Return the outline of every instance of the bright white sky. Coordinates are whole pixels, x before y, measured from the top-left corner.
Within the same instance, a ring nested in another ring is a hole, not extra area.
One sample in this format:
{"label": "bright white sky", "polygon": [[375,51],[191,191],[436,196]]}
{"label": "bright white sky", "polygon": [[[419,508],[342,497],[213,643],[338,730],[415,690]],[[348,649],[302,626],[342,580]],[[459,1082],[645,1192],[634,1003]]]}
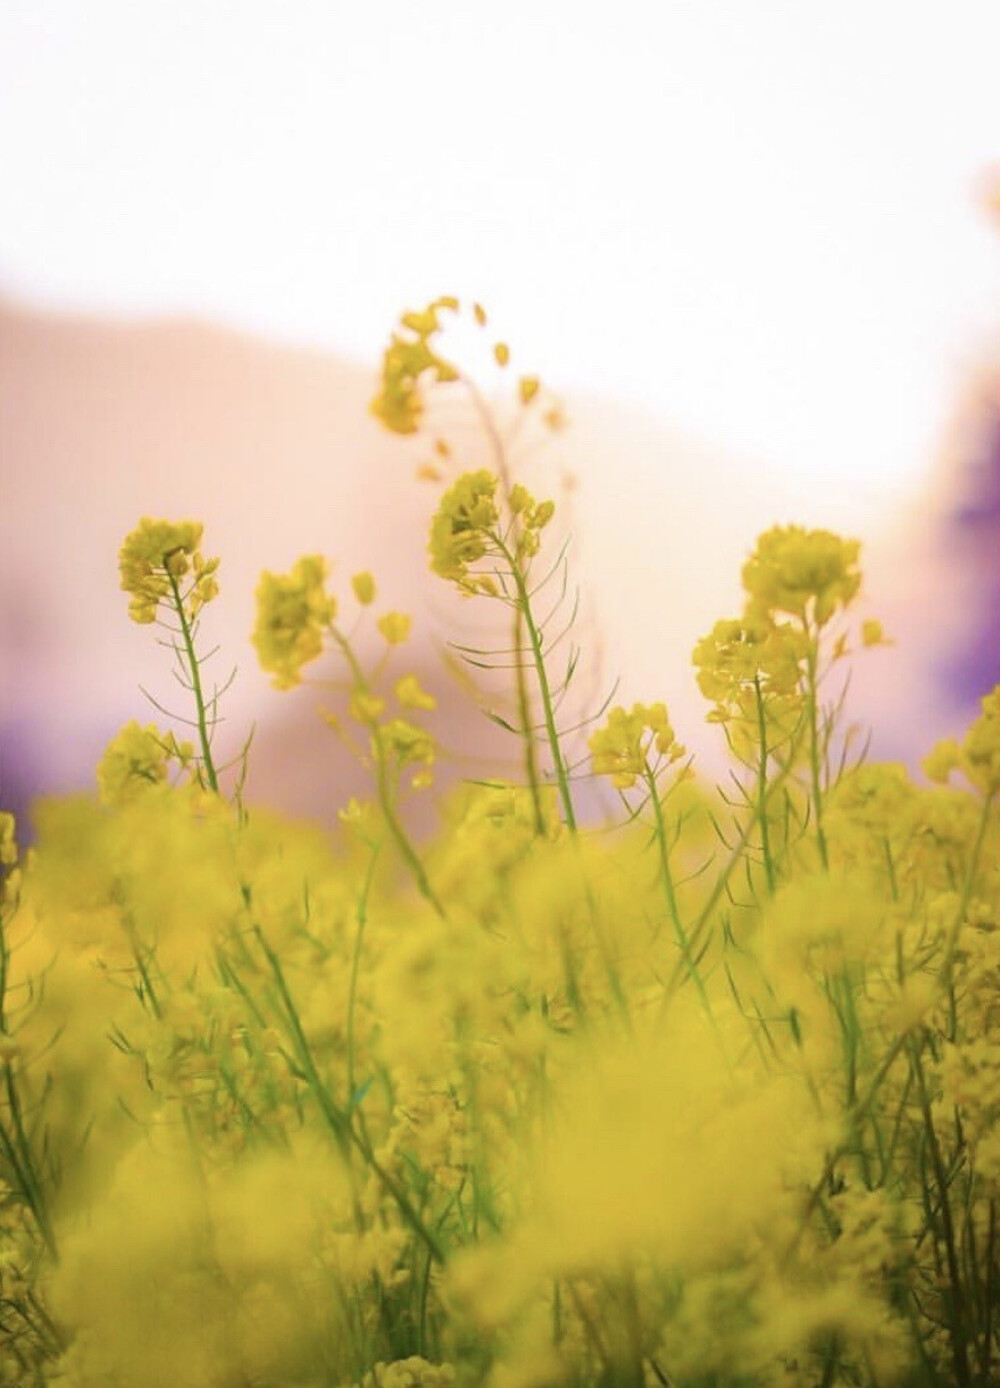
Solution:
{"label": "bright white sky", "polygon": [[0,290],[43,303],[122,312],[184,311],[375,360],[398,310],[445,291],[482,299],[524,363],[561,387],[586,387],[644,404],[670,422],[769,467],[884,501],[926,470],[963,368],[1000,315],[1000,259],[995,236],[973,202],[977,175],[1000,155],[1000,4],[995,0],[729,0],[494,3],[490,0],[193,0],[5,0],[0,9]]}

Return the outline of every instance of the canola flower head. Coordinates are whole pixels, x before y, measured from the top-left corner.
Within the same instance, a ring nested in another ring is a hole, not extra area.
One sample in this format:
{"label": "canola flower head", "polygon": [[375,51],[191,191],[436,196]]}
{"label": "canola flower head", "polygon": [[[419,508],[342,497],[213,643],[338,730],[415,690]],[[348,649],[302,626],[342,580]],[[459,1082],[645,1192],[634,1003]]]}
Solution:
{"label": "canola flower head", "polygon": [[400,323],[419,337],[428,337],[440,330],[439,313],[442,309],[457,311],[459,306],[457,299],[447,296],[434,301],[422,311],[406,311],[401,316]]}
{"label": "canola flower head", "polygon": [[891,641],[885,634],[881,621],[877,619],[867,619],[862,622],[861,629],[861,635],[862,645],[867,648],[891,645]]}
{"label": "canola flower head", "polygon": [[909,834],[912,810],[917,792],[905,767],[897,763],[870,764],[862,763],[843,775],[832,790],[827,802],[827,827],[842,849],[864,858],[871,855],[884,864],[886,844]]}
{"label": "canola flower head", "polygon": [[757,682],[763,695],[792,695],[798,687],[808,649],[808,639],[803,631],[788,623],[775,623],[749,606],[743,618],[721,620],[696,644],[692,657],[699,688],[705,697],[714,700],[724,717],[741,709]]}
{"label": "canola flower head", "polygon": [[372,413],[392,432],[403,435],[416,433],[423,410],[422,404],[412,383],[411,376],[400,363],[387,353],[387,361],[391,363],[391,369],[387,369],[383,389],[371,406]]}
{"label": "canola flower head", "polygon": [[556,504],[551,500],[545,500],[539,504],[524,485],[516,482],[510,491],[508,502],[511,513],[517,518],[519,522],[516,545],[516,557],[520,559],[529,559],[538,552],[540,544],[540,533],[553,517]]}
{"label": "canola flower head", "polygon": [[172,594],[172,579],[178,582],[193,570],[195,580],[187,600],[189,617],[193,618],[204,604],[218,593],[218,585],[215,576],[219,562],[217,558],[205,560],[199,550],[203,529],[199,522],[172,522],[144,517],[123,542],[119,554],[120,588],[131,595],[129,613],[134,621],[144,624],[155,622],[158,605]]}
{"label": "canola flower head", "polygon": [[442,296],[422,310],[406,312],[401,317],[400,324],[405,333],[394,333],[384,355],[381,389],[370,405],[371,411],[389,431],[404,435],[415,433],[419,427],[424,408],[420,390],[422,378],[431,372],[438,382],[455,381],[458,376],[457,370],[434,350],[432,339],[440,329],[439,313],[443,310],[458,312],[458,300],[450,296]]}
{"label": "canola flower head", "polygon": [[860,541],[844,539],[827,530],[790,525],[773,527],[759,537],[755,551],[743,567],[742,578],[752,611],[765,615],[784,611],[804,621],[810,613],[819,626],[825,625],[839,607],[846,607],[857,594],[862,580],[858,565]]}
{"label": "canola flower head", "polygon": [[469,567],[487,554],[494,543],[493,538],[500,516],[496,495],[499,479],[486,468],[463,474],[444,494],[432,522],[429,546],[432,571],[466,589],[474,587],[468,576]]}
{"label": "canola flower head", "polygon": [[963,743],[963,760],[969,779],[986,794],[993,795],[1000,791],[1000,684],[982,698],[981,714],[973,723]]}
{"label": "canola flower head", "polygon": [[594,733],[589,741],[593,774],[608,776],[617,789],[631,789],[639,778],[651,773],[653,758],[665,757],[669,765],[680,759],[686,750],[677,742],[664,703],[659,702],[649,705],[636,703],[629,712],[621,706],[611,709],[605,726]]}
{"label": "canola flower head", "polygon": [[380,821],[377,807],[370,802],[361,802],[354,795],[348,799],[347,805],[338,810],[338,821],[364,842],[375,842],[378,838]]}
{"label": "canola flower head", "polygon": [[278,575],[265,571],[261,576],[256,592],[257,616],[252,638],[262,668],[272,674],[274,687],[287,690],[300,683],[302,666],[322,654],[324,629],[335,619],[337,608],[335,599],[327,594],[325,587],[327,567],[323,558],[316,554],[299,558],[288,575]]}
{"label": "canola flower head", "polygon": [[923,760],[922,766],[929,779],[940,784],[946,784],[953,771],[960,770],[972,784],[984,794],[991,797],[1000,791],[1000,684],[982,698],[980,714],[970,727],[962,743],[953,738],[942,739]]}
{"label": "canola flower head", "polygon": [[416,763],[429,767],[434,763],[436,756],[436,749],[433,735],[404,719],[398,718],[390,720],[381,727],[378,734],[383,744],[399,768]]}
{"label": "canola flower head", "polygon": [[351,584],[356,600],[363,606],[371,605],[376,596],[376,585],[372,574],[366,570],[352,575]]}
{"label": "canola flower head", "polygon": [[389,645],[396,645],[404,643],[409,637],[412,621],[411,615],[396,611],[391,611],[379,618],[376,624],[380,633]]}
{"label": "canola flower head", "polygon": [[191,762],[195,753],[191,742],[178,743],[172,732],[162,732],[154,723],[144,727],[134,720],[124,726],[109,743],[97,767],[98,798],[103,805],[125,804],[147,786],[165,783],[171,760],[186,768]]}
{"label": "canola flower head", "polygon": [[357,688],[351,693],[350,706],[350,714],[357,722],[368,725],[375,725],[384,713],[386,705],[384,698],[365,689]]}
{"label": "canola flower head", "polygon": [[962,749],[955,738],[947,738],[939,741],[932,750],[922,759],[922,767],[929,780],[938,784],[946,784],[952,772],[960,767],[962,760]]}
{"label": "canola flower head", "polygon": [[395,682],[394,690],[397,701],[404,707],[430,711],[434,710],[437,706],[437,699],[424,689],[415,675],[410,674],[403,676]]}

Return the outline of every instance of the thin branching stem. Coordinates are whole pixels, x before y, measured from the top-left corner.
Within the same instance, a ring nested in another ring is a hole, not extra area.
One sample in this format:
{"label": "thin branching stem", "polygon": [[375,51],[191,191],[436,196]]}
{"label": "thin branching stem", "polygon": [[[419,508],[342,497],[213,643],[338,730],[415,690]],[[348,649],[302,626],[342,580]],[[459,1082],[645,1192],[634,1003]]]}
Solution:
{"label": "thin branching stem", "polygon": [[768,760],[770,754],[768,746],[766,713],[759,672],[754,673],[755,704],[757,713],[759,749],[757,782],[761,846],[769,894],[774,894],[776,882],[775,869],[770,840],[769,816],[766,809]]}
{"label": "thin branching stem", "polygon": [[518,606],[523,615],[531,650],[542,707],[547,737],[565,822],[571,832],[575,832],[577,826],[566,766],[555,721],[555,714],[540,632],[534,620],[524,576],[517,560],[497,536],[497,541],[509,566],[517,590]]}
{"label": "thin branching stem", "polygon": [[661,878],[668,910],[682,953],[683,958],[709,1020],[714,1022],[713,1012],[702,977],[692,953],[691,942],[685,929],[679,908],[670,860],[670,847],[668,843],[661,799],[655,776],[648,762],[643,762],[643,778],[648,789],[648,803],[652,806],[654,819],[654,835],[658,852]]}
{"label": "thin branching stem", "polygon": [[165,566],[171,589],[175,609],[180,623],[192,691],[195,699],[197,718],[197,727],[206,779],[211,790],[217,793],[219,788],[211,747],[209,720],[200,677],[200,663],[195,650],[191,624],[184,606],[177,578],[165,561]]}
{"label": "thin branching stem", "polygon": [[823,819],[822,757],[819,726],[818,657],[818,631],[814,639],[808,619],[804,617],[803,621],[807,643],[806,670],[806,701],[809,738],[809,761],[811,797],[814,815],[817,844],[823,869],[827,870],[829,866],[829,857]]}

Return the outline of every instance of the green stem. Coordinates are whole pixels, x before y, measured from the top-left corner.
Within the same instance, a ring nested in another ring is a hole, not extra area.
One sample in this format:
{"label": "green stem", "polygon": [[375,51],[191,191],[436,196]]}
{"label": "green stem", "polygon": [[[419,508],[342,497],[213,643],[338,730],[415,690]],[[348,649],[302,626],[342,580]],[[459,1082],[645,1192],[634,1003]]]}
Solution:
{"label": "green stem", "polygon": [[767,739],[767,727],[759,672],[754,673],[754,683],[760,747],[758,775],[758,798],[762,853],[764,862],[769,894],[774,895],[776,881],[770,842],[770,829],[765,807],[767,795],[767,765],[769,754]]}
{"label": "green stem", "polygon": [[[10,948],[7,941],[6,922],[3,912],[3,903],[0,899],[0,1038],[13,1036],[7,1012],[7,996],[10,972]],[[0,884],[0,892],[2,892],[2,884]]]}
{"label": "green stem", "polygon": [[358,978],[363,938],[367,917],[367,904],[379,850],[377,844],[373,850],[359,899],[357,911],[357,928],[352,959],[349,987],[346,1036],[348,1088],[348,1102],[353,1105],[356,1090],[355,1067],[355,1020]]}
{"label": "green stem", "polygon": [[446,918],[446,912],[443,905],[431,885],[423,864],[416,850],[410,841],[394,809],[390,795],[384,753],[380,739],[376,734],[374,739],[376,746],[376,779],[379,802],[391,835],[400,853],[414,877],[419,891],[442,919]]}
{"label": "green stem", "polygon": [[[545,827],[536,747],[532,727],[530,694],[522,661],[524,614],[519,603],[515,608],[514,634],[516,698],[519,724],[524,742],[525,772],[532,801],[536,833],[542,836]],[[470,393],[475,408],[480,417],[491,446],[508,510],[512,488],[512,479],[505,446],[491,411],[478,388],[470,378],[463,376],[463,381]],[[514,538],[520,538],[520,522],[514,516]]]}
{"label": "green stem", "polygon": [[522,660],[524,619],[521,609],[518,604],[515,608],[514,633],[516,698],[518,714],[518,723],[524,743],[525,771],[531,797],[536,835],[544,835],[545,825],[541,793],[541,778],[539,773],[537,751],[532,723],[531,703],[526,671]]}
{"label": "green stem", "polygon": [[992,1343],[994,1332],[993,1322],[996,1309],[997,1219],[997,1198],[991,1198],[989,1202],[989,1216],[986,1249],[986,1264],[984,1298],[984,1325],[981,1352],[981,1375],[983,1383],[989,1383],[992,1352]]}
{"label": "green stem", "polygon": [[138,943],[132,940],[133,954],[142,984],[150,1001],[153,1013],[157,1019],[161,1019],[162,1012],[155,988],[145,960],[142,956]]}
{"label": "green stem", "polygon": [[191,677],[191,686],[196,705],[197,724],[203,764],[210,789],[218,793],[218,781],[211,751],[207,713],[200,676],[199,662],[194,647],[192,631],[184,606],[177,579],[168,566],[170,555],[165,555],[164,564],[171,588],[175,608],[180,624]]}
{"label": "green stem", "polygon": [[31,1210],[48,1251],[54,1262],[59,1259],[52,1227],[49,1221],[44,1198],[25,1130],[19,1097],[11,1063],[6,1060],[3,1064],[7,1103],[13,1125],[13,1139],[0,1121],[0,1140],[19,1182],[22,1194]]}
{"label": "green stem", "polygon": [[493,537],[508,564],[517,592],[517,604],[522,613],[530,644],[542,705],[547,737],[566,825],[575,834],[577,827],[570,789],[568,775],[559,740],[549,682],[543,654],[541,636],[532,614],[530,598],[521,568],[499,535]]}
{"label": "green stem", "polygon": [[914,1041],[910,1048],[911,1063],[920,1091],[920,1103],[934,1176],[938,1189],[941,1226],[948,1271],[948,1300],[950,1311],[949,1335],[957,1384],[962,1388],[971,1383],[962,1294],[962,1285],[948,1179],[931,1111],[930,1100],[920,1055],[920,1044]]}
{"label": "green stem", "polygon": [[433,1231],[429,1229],[401,1186],[382,1166],[366,1138],[355,1130],[350,1115],[341,1111],[332,1099],[316,1068],[311,1049],[277,955],[268,944],[259,925],[254,924],[253,931],[268,962],[279,993],[299,1064],[343,1156],[347,1160],[349,1143],[356,1147],[397,1205],[404,1218],[418,1237],[422,1239],[434,1260],[443,1266],[445,1260],[444,1250]]}
{"label": "green stem", "polygon": [[820,759],[818,717],[817,647],[818,637],[814,640],[810,632],[808,619],[804,619],[805,632],[808,640],[807,667],[807,709],[809,732],[809,748],[811,793],[815,817],[817,842],[823,869],[827,870],[829,865],[828,850],[822,818],[822,783]]}
{"label": "green stem", "polygon": [[662,880],[669,913],[690,975],[698,991],[701,1001],[710,1020],[714,1020],[712,1010],[704,984],[692,954],[690,941],[680,916],[669,858],[669,847],[667,843],[664,817],[654,774],[648,762],[643,761],[643,776],[654,812],[655,834],[658,850]]}
{"label": "green stem", "polygon": [[498,473],[508,500],[512,485],[505,446],[492,413],[481,392],[471,378],[462,373],[460,378],[470,393],[474,407],[482,422],[493,452]]}
{"label": "green stem", "polygon": [[[795,748],[793,754],[777,776],[770,782],[764,802],[754,806],[750,818],[744,826],[697,919],[689,934],[689,942],[692,949],[696,946],[703,932],[708,928],[711,917],[734,871],[742,860],[756,824],[766,810],[767,804],[790,776],[794,762]],[[683,961],[679,961],[665,987],[663,1002],[665,1006],[678,982],[683,968]]]}
{"label": "green stem", "polygon": [[892,899],[895,902],[899,900],[899,891],[897,878],[890,840],[885,835],[883,842]]}
{"label": "green stem", "polygon": [[[520,605],[515,608],[514,634],[516,698],[519,724],[524,741],[525,771],[532,802],[536,834],[543,835],[545,827],[536,749],[531,723],[530,695],[522,662],[524,620]],[[469,392],[475,409],[479,415],[490,443],[505,499],[509,511],[512,481],[505,445],[492,413],[474,381],[463,374],[461,378]],[[519,535],[520,527],[515,516],[515,536]]]}

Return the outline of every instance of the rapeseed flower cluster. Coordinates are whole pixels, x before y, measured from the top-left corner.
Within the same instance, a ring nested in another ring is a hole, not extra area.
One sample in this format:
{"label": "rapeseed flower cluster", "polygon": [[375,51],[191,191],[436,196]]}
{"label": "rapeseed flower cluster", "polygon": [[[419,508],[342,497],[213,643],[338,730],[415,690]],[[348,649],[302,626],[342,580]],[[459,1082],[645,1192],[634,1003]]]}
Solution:
{"label": "rapeseed flower cluster", "polygon": [[696,645],[693,654],[699,688],[705,697],[714,701],[716,707],[709,716],[713,721],[725,722],[744,713],[755,692],[765,699],[790,698],[798,692],[808,648],[808,637],[799,629],[788,623],[774,624],[765,618],[748,616],[742,620],[723,620],[716,623],[711,632]]}
{"label": "rapeseed flower cluster", "polygon": [[279,689],[288,689],[300,683],[302,667],[322,654],[324,630],[337,614],[336,600],[327,594],[325,587],[327,568],[325,561],[318,554],[299,558],[288,575],[262,574],[256,593],[257,619],[252,637],[262,668],[272,674],[274,686]]}
{"label": "rapeseed flower cluster", "polygon": [[961,770],[971,784],[988,796],[994,796],[1000,789],[1000,686],[982,699],[981,713],[971,726],[963,742],[959,744],[955,739],[946,739],[938,744],[924,761],[924,768],[930,779],[944,784],[953,770]]}
{"label": "rapeseed flower cluster", "polygon": [[527,560],[537,553],[540,545],[540,533],[553,517],[556,504],[551,500],[538,502],[522,484],[515,483],[509,493],[509,509],[518,522],[518,537],[515,550],[517,558]]}
{"label": "rapeseed flower cluster", "polygon": [[458,300],[447,295],[434,301],[421,311],[404,313],[400,321],[401,332],[394,333],[384,358],[381,390],[371,404],[371,411],[387,429],[400,434],[411,434],[417,431],[423,410],[420,394],[421,378],[430,372],[438,383],[457,380],[457,369],[439,356],[434,349],[433,340],[440,329],[440,315],[442,311],[458,312]]}
{"label": "rapeseed flower cluster", "polygon": [[218,585],[215,576],[219,562],[217,558],[205,560],[199,549],[203,527],[195,522],[172,523],[144,518],[123,542],[119,556],[121,588],[130,594],[129,614],[134,621],[144,624],[155,622],[159,607],[177,593],[177,585],[191,574],[192,580],[184,600],[188,620],[193,620],[203,606],[218,593]]}
{"label": "rapeseed flower cluster", "polygon": [[[457,315],[460,311],[460,302],[454,296],[441,296],[421,310],[404,312],[384,354],[379,391],[370,403],[371,413],[391,432],[401,435],[417,434],[425,415],[427,396],[432,387],[460,381],[481,405],[481,398],[473,381],[441,354],[436,341],[444,327],[442,313]],[[442,480],[441,463],[452,455],[446,440],[439,437],[434,440],[435,461],[421,464],[417,475],[432,481]],[[526,409],[539,398],[542,388],[538,376],[527,374],[518,378],[517,389],[520,405]],[[511,351],[508,343],[497,341],[492,344],[492,362],[503,371],[510,365]],[[542,421],[550,430],[558,429],[564,423],[558,404],[552,403],[541,414]],[[478,329],[486,329],[488,321],[486,312],[480,304],[474,302],[471,306],[473,321]]]}
{"label": "rapeseed flower cluster", "polygon": [[[485,468],[461,476],[445,493],[433,520],[429,545],[432,570],[441,577],[453,581],[468,592],[475,592],[483,580],[469,579],[469,567],[487,555],[499,553],[495,533],[500,522],[500,511],[496,496],[500,479]],[[489,580],[488,592],[496,591],[493,581]]]}
{"label": "rapeseed flower cluster", "polygon": [[[552,510],[500,471],[467,473],[446,491],[431,527],[434,569],[467,593],[496,591],[512,610],[514,715],[487,711],[523,748],[524,776],[465,785],[447,798],[436,838],[415,842],[399,813],[408,778],[425,787],[441,753],[419,719],[436,701],[414,672],[388,672],[412,630],[409,613],[368,614],[378,593],[370,572],[351,579],[359,616],[380,638],[373,664],[341,628],[318,555],[260,581],[255,639],[262,666],[286,688],[328,647],[344,661],[343,706],[324,715],[371,770],[372,800],[342,807],[343,841],[245,804],[214,777],[186,575],[197,581],[200,526],[144,521],[126,544],[133,602],[178,622],[201,749],[153,725],[126,724],[99,762],[96,795],[53,799],[36,807],[37,843],[19,863],[12,817],[0,823],[0,1386],[43,1388],[348,1388],[636,1388],[817,1388],[987,1388],[1000,1366],[1000,942],[1000,688],[967,734],[931,754],[936,776],[962,769],[966,787],[917,785],[903,769],[835,758],[839,708],[820,706],[818,680],[847,650],[835,620],[858,594],[857,544],[792,526],[768,531],[746,566],[743,617],[719,623],[694,652],[698,680],[738,758],[720,795],[694,780],[663,701],[612,708],[601,720],[566,717],[528,573]],[[589,771],[620,789],[622,813],[598,827],[573,814],[576,783]],[[429,368],[397,346],[387,424],[416,423],[412,396]],[[436,333],[442,300],[406,323],[410,348]]]}
{"label": "rapeseed flower cluster", "polygon": [[611,710],[606,725],[590,737],[591,764],[594,775],[608,775],[617,789],[631,789],[640,777],[653,776],[653,761],[671,764],[684,756],[684,748],[678,744],[664,704],[658,702],[648,706],[636,702],[630,712],[619,706]]}
{"label": "rapeseed flower cluster", "polygon": [[[461,475],[443,496],[432,522],[429,546],[432,571],[455,584],[468,595],[480,592],[496,597],[504,582],[503,569],[527,563],[538,552],[541,532],[552,518],[556,507],[551,500],[537,502],[526,488],[518,483],[511,488],[506,502],[511,518],[512,545],[508,545],[497,492],[502,489],[502,479],[485,468]],[[470,574],[471,566],[485,558],[494,560],[493,573]]]}
{"label": "rapeseed flower cluster", "polygon": [[166,780],[171,760],[183,768],[190,764],[194,756],[194,746],[188,741],[179,743],[172,732],[163,732],[152,724],[141,727],[135,720],[123,727],[108,746],[98,765],[96,773],[99,799],[106,804],[120,803],[141,789],[144,785],[161,783]]}
{"label": "rapeseed flower cluster", "polygon": [[742,576],[751,611],[766,616],[784,612],[802,620],[810,618],[822,628],[838,608],[847,606],[857,595],[862,580],[858,564],[860,545],[858,541],[845,540],[826,530],[807,530],[799,526],[774,527],[759,538],[755,552],[744,566]]}

